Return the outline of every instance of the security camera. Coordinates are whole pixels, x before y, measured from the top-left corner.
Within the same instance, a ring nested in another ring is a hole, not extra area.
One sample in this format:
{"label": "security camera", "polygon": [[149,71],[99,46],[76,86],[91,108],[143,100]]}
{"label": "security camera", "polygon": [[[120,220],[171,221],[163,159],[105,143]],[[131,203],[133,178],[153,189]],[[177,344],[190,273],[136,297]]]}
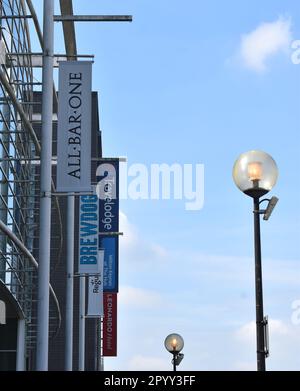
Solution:
{"label": "security camera", "polygon": [[274,196],[274,197],[271,198],[269,202],[266,210],[265,211],[263,219],[266,220],[268,220],[270,217],[276,205],[279,200],[278,198]]}

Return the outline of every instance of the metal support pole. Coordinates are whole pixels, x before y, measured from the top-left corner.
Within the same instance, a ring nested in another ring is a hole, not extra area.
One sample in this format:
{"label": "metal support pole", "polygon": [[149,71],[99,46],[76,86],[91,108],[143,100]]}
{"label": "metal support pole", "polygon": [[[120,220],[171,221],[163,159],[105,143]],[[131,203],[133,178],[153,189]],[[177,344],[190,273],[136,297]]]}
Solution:
{"label": "metal support pole", "polygon": [[38,286],[38,309],[37,314],[38,318],[37,327],[37,348],[36,369],[42,371],[48,370],[48,348],[49,326],[49,290],[50,268],[50,245],[51,223],[51,167],[52,145],[52,123],[53,101],[53,51],[54,37],[53,33],[54,27],[53,17],[54,11],[54,0],[44,0],[44,10],[43,25],[44,37],[43,60],[42,93],[42,120],[41,143],[41,183],[40,208],[39,249]]}
{"label": "metal support pole", "polygon": [[130,15],[54,15],[54,21],[57,22],[63,22],[67,21],[78,22],[132,22],[132,16]]}
{"label": "metal support pole", "polygon": [[80,282],[79,303],[79,368],[78,366],[79,371],[84,371],[85,369],[85,289],[86,277],[84,276],[85,277],[80,277]]}
{"label": "metal support pole", "polygon": [[264,329],[263,300],[262,270],[261,257],[261,248],[260,225],[259,200],[259,198],[254,198],[254,232],[255,254],[255,276],[256,298],[256,316],[257,356],[257,371],[266,371],[265,360],[265,352]]}
{"label": "metal support pole", "polygon": [[17,351],[16,366],[16,370],[19,371],[24,371],[26,370],[25,365],[25,319],[18,319],[17,340]]}
{"label": "metal support pole", "polygon": [[74,270],[74,224],[75,200],[74,196],[68,196],[67,215],[67,269],[66,292],[66,329],[65,333],[66,337],[65,346],[65,371],[72,371],[73,367],[73,295],[74,287],[73,280]]}
{"label": "metal support pole", "polygon": [[102,371],[102,348],[101,331],[102,323],[101,319],[96,319],[96,334],[95,343],[97,348],[96,349],[96,361],[95,359],[96,365],[96,371]]}
{"label": "metal support pole", "polygon": [[98,347],[99,345],[99,369],[97,370],[101,371],[104,371],[104,365],[103,348],[103,340],[102,336],[103,326],[103,316],[102,318],[98,320],[99,326]]}
{"label": "metal support pole", "polygon": [[[3,124],[3,128],[1,131],[2,146],[1,151],[1,169],[2,173],[9,177],[10,146],[10,129],[7,128],[6,124],[10,124],[10,108],[8,104],[2,103],[2,116],[5,121]],[[6,226],[8,221],[8,213],[6,205],[8,204],[9,184],[7,180],[0,182],[0,190],[1,194],[0,205],[0,219]],[[0,261],[0,277],[5,283],[6,279],[5,266],[6,262],[5,258],[1,256]],[[7,242],[7,238],[5,235],[1,235],[0,240],[0,249],[3,255],[6,253]]]}
{"label": "metal support pole", "polygon": [[176,371],[176,355],[178,354],[174,353],[173,354],[173,371]]}

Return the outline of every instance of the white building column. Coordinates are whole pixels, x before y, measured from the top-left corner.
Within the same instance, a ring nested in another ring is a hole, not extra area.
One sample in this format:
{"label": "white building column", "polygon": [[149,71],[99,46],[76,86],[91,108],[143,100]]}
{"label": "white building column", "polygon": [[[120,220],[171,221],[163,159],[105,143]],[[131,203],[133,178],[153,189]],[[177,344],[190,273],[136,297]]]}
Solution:
{"label": "white building column", "polygon": [[25,319],[18,319],[17,338],[17,345],[16,366],[16,371],[25,371],[26,369],[25,356],[25,327],[26,327],[25,323]]}

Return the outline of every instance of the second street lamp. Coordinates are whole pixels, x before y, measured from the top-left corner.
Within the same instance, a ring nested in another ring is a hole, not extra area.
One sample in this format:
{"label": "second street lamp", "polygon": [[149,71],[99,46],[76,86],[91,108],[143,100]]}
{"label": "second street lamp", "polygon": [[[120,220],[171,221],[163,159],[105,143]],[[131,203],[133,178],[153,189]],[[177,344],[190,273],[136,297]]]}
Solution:
{"label": "second street lamp", "polygon": [[173,356],[173,361],[172,359],[173,367],[173,371],[176,371],[176,367],[179,365],[182,360],[184,356],[184,355],[180,353],[184,346],[184,341],[182,337],[178,334],[175,333],[168,335],[165,340],[165,347]]}
{"label": "second street lamp", "polygon": [[[267,328],[268,322],[266,317],[264,317],[263,304],[263,291],[262,276],[261,253],[260,220],[260,214],[264,214],[264,220],[268,219],[278,200],[276,197],[260,200],[260,198],[266,194],[275,186],[278,176],[278,171],[276,163],[271,156],[264,152],[260,151],[251,151],[241,154],[234,165],[233,172],[233,179],[238,188],[247,195],[253,198],[254,227],[255,259],[255,276],[256,298],[256,326],[257,348],[257,367],[258,371],[266,371],[265,359],[268,355],[268,337]],[[265,201],[270,201],[266,210],[260,210],[260,204]]]}

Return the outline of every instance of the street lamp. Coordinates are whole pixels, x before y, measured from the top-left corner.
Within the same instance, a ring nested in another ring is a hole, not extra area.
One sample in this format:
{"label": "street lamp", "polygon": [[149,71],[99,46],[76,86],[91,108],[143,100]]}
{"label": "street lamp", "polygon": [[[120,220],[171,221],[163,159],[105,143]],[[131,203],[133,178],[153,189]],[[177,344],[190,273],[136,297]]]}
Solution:
{"label": "street lamp", "polygon": [[[276,163],[271,156],[264,152],[260,151],[250,151],[240,155],[233,167],[233,179],[238,188],[247,195],[253,198],[254,208],[254,232],[255,254],[255,276],[256,298],[256,326],[257,348],[257,367],[258,371],[266,371],[265,358],[269,356],[268,337],[268,322],[267,317],[264,317],[263,310],[263,296],[262,277],[261,254],[260,221],[260,215],[264,214],[264,220],[268,220],[279,198],[274,197],[267,199],[260,200],[260,198],[266,194],[275,186],[278,176],[278,171]],[[268,200],[268,205],[266,209],[260,210],[260,204]]]}
{"label": "street lamp", "polygon": [[180,353],[184,346],[184,341],[182,337],[178,334],[174,333],[167,336],[164,343],[165,344],[165,348],[173,355],[173,361],[172,359],[173,367],[173,371],[176,371],[176,366],[178,366],[182,360],[184,356],[185,355]]}

